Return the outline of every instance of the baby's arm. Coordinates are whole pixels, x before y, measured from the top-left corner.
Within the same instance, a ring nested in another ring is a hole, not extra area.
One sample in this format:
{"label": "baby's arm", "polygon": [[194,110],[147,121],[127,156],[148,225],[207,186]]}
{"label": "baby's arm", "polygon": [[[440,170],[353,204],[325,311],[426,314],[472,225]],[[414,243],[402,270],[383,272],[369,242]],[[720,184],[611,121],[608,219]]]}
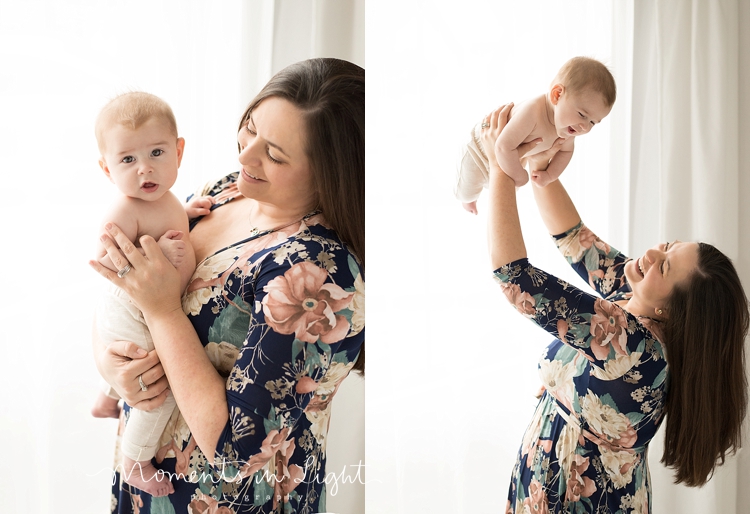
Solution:
{"label": "baby's arm", "polygon": [[171,264],[179,271],[181,279],[181,290],[184,291],[195,269],[195,261],[194,252],[191,244],[182,231],[176,230],[169,230],[157,240],[158,245]]}
{"label": "baby's arm", "polygon": [[572,157],[574,148],[574,138],[571,137],[564,141],[560,149],[552,158],[549,162],[547,169],[543,171],[531,169],[531,177],[536,185],[543,187],[556,180],[566,168]]}
{"label": "baby's arm", "polygon": [[214,205],[215,201],[214,197],[210,196],[193,196],[185,203],[184,207],[189,219],[193,219],[210,214],[210,206]]}
{"label": "baby's arm", "polygon": [[537,122],[535,114],[534,102],[527,102],[517,107],[517,110],[502,131],[495,144],[495,154],[501,169],[515,181],[516,188],[524,185],[529,179],[528,174],[521,165],[518,148],[533,131]]}
{"label": "baby's arm", "polygon": [[[107,232],[104,228],[104,223],[111,222],[118,226],[130,240],[135,240],[138,234],[138,227],[137,218],[133,215],[132,210],[128,208],[127,198],[123,197],[117,201],[110,212],[104,217],[104,221],[98,233],[103,234]],[[119,270],[112,262],[108,256],[102,242],[97,241],[96,257],[99,263],[113,271],[118,272]]]}

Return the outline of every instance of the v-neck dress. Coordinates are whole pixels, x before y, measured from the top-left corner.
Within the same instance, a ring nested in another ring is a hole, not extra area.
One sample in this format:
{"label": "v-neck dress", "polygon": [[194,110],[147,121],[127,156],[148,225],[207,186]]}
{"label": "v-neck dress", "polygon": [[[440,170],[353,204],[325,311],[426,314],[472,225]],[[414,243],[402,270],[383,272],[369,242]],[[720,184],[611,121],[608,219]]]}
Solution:
{"label": "v-neck dress", "polygon": [[512,474],[507,506],[507,513],[549,512],[633,514],[650,512],[651,498],[646,449],[662,421],[668,382],[668,370],[663,346],[645,324],[613,302],[629,298],[631,291],[623,271],[628,258],[601,240],[581,223],[567,232],[553,237],[562,254],[596,294],[585,292],[535,267],[524,258],[497,269],[494,274],[507,298],[520,313],[554,336],[555,340],[545,349],[539,362],[539,373],[545,390],[524,436]]}
{"label": "v-neck dress", "polygon": [[[215,459],[208,459],[197,446],[178,408],[169,420],[152,463],[171,475],[175,493],[157,499],[121,481],[118,472],[113,490],[111,512],[135,514],[163,513],[194,514],[316,513],[325,511],[326,487],[325,483],[326,441],[333,396],[354,365],[364,338],[364,279],[359,263],[319,214],[269,234],[251,235],[200,261],[182,299],[182,305],[216,369],[225,377],[229,418],[218,442]],[[239,196],[236,171],[204,189],[197,194],[215,197],[215,210]],[[122,429],[130,414],[127,406],[120,421]],[[115,462],[121,462],[118,450]]]}

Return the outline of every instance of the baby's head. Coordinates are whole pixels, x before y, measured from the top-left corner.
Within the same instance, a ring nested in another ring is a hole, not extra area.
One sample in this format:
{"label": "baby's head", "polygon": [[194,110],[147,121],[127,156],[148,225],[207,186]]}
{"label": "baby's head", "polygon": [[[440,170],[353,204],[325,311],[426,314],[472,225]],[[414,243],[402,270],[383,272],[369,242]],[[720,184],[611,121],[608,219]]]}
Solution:
{"label": "baby's head", "polygon": [[175,117],[168,104],[156,96],[141,92],[130,92],[118,96],[105,105],[96,119],[95,130],[98,146],[101,153],[99,164],[106,175],[125,195],[149,201],[158,200],[175,183],[184,148],[184,139],[178,137]]}
{"label": "baby's head", "polygon": [[614,79],[607,67],[597,60],[586,57],[574,57],[565,63],[559,71],[553,81],[548,94],[548,98],[554,108],[554,123],[559,136],[565,138],[578,136],[588,133],[592,127],[608,115],[615,101],[616,95],[616,87]]}

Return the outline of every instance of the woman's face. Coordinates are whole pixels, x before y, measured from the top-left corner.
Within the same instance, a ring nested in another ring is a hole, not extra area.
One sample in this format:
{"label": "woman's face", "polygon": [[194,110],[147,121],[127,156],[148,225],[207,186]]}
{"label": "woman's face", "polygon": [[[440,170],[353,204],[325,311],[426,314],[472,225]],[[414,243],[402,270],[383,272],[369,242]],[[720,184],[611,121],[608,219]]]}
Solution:
{"label": "woman's face", "polygon": [[663,309],[675,286],[688,279],[698,266],[698,243],[675,241],[667,243],[663,243],[648,249],[643,256],[628,262],[625,266],[625,274],[633,291],[631,302],[635,300],[644,309],[644,313],[653,316],[657,309]]}
{"label": "woman's face", "polygon": [[239,161],[242,166],[238,183],[239,191],[245,196],[274,207],[295,212],[310,210],[317,204],[317,196],[313,186],[312,174],[305,149],[306,135],[301,113],[293,104],[283,98],[270,97],[265,99],[252,110],[247,121],[237,134],[240,150]]}

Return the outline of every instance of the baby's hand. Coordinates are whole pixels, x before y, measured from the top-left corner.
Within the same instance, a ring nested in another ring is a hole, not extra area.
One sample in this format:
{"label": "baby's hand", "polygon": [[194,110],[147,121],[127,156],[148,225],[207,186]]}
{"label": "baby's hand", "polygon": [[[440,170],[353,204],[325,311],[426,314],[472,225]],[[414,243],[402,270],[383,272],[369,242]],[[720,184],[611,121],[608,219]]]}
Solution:
{"label": "baby's hand", "polygon": [[186,245],[183,240],[182,242],[183,232],[175,230],[168,230],[158,241],[158,246],[173,266],[178,267],[183,263],[186,253]]}
{"label": "baby's hand", "polygon": [[211,206],[215,203],[214,197],[210,196],[202,196],[198,197],[194,197],[185,204],[185,210],[190,220],[201,216],[209,215]]}
{"label": "baby's hand", "polygon": [[549,174],[546,170],[538,170],[532,172],[531,177],[533,183],[540,187],[544,187],[555,180]]}
{"label": "baby's hand", "polygon": [[566,140],[562,138],[558,138],[548,150],[526,157],[531,173],[531,179],[534,184],[543,187],[557,179],[552,178],[546,170],[551,160],[562,147]]}

